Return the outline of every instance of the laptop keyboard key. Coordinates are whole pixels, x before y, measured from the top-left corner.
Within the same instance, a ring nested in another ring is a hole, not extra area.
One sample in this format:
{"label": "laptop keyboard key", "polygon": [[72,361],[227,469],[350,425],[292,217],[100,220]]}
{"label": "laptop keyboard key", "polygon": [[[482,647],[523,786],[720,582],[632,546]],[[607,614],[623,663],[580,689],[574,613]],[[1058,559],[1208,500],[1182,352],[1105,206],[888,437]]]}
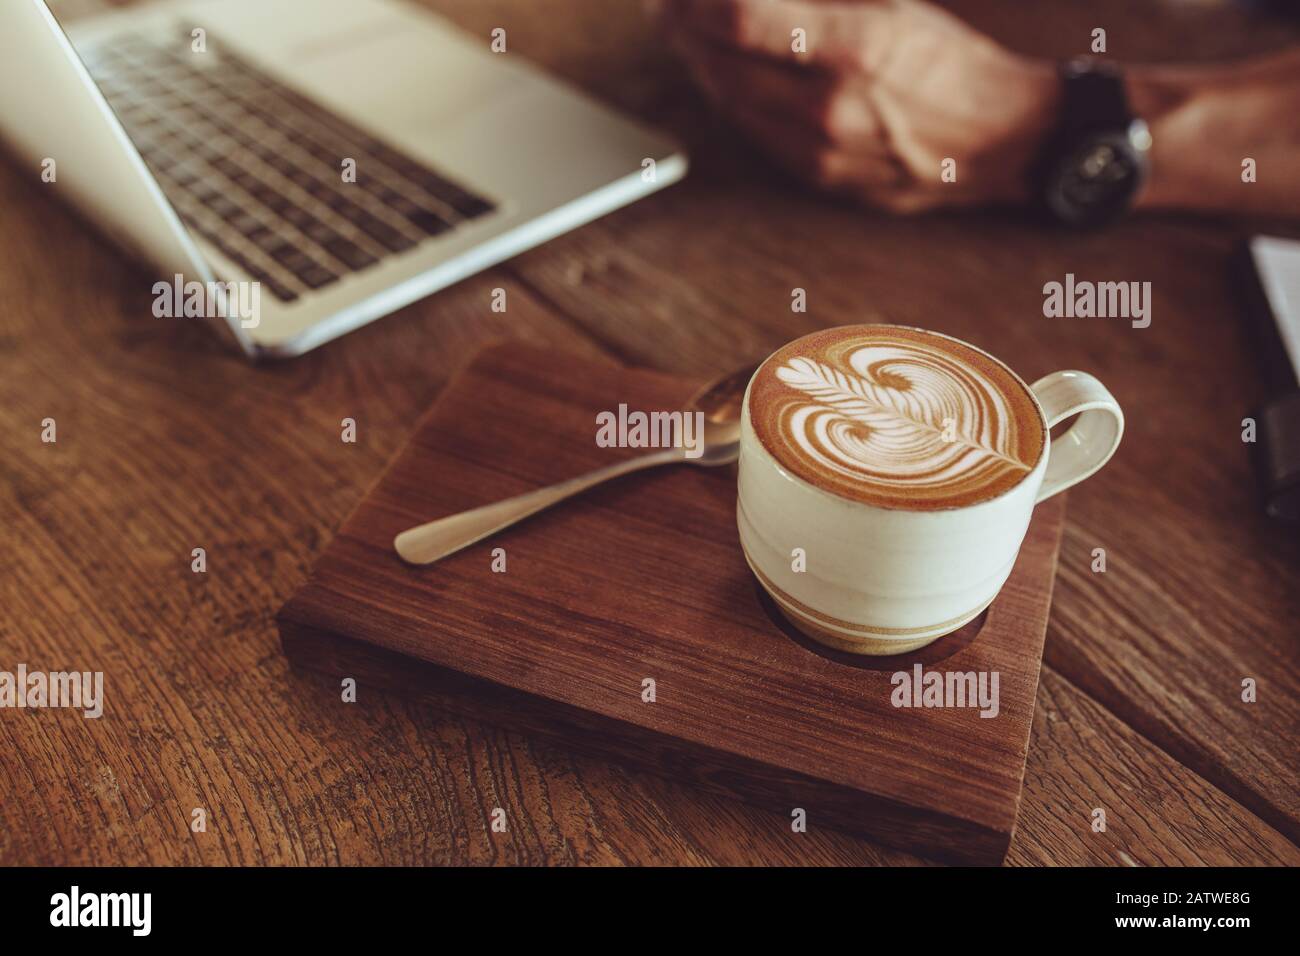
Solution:
{"label": "laptop keyboard key", "polygon": [[314,265],[297,274],[298,278],[311,289],[316,290],[336,281],[338,277],[334,273],[322,266]]}
{"label": "laptop keyboard key", "polygon": [[333,257],[344,263],[355,272],[377,263],[378,259],[351,241],[340,236],[323,243],[323,248]]}
{"label": "laptop keyboard key", "polygon": [[428,235],[437,235],[447,231],[452,228],[450,224],[434,213],[426,210],[418,210],[407,213],[405,218]]}
{"label": "laptop keyboard key", "polygon": [[415,241],[376,217],[364,215],[355,223],[364,233],[377,241],[392,252],[402,252],[416,245]]}

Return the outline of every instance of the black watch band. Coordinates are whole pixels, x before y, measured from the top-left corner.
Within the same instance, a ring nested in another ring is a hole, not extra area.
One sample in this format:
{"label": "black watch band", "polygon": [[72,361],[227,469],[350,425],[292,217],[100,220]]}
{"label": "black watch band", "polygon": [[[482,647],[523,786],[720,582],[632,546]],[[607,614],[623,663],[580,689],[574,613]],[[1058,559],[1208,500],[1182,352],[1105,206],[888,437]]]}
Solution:
{"label": "black watch band", "polygon": [[1133,118],[1129,108],[1121,71],[1111,65],[1085,60],[1077,60],[1062,64],[1059,72],[1062,92],[1062,125],[1059,133],[1077,136],[1102,130],[1125,129]]}
{"label": "black watch band", "polygon": [[1110,65],[1089,59],[1069,62],[1061,68],[1061,120],[1045,145],[1037,170],[1035,190],[1044,209],[1058,222],[1081,227],[1095,226],[1115,219],[1129,209],[1147,174],[1146,154],[1151,142],[1145,123],[1134,117],[1129,107],[1121,71]]}

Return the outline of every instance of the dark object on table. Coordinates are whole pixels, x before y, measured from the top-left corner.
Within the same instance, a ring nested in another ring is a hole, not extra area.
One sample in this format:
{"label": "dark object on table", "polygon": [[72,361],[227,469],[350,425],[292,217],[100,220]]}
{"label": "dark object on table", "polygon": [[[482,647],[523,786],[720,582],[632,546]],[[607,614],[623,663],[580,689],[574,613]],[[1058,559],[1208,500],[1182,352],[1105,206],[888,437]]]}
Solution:
{"label": "dark object on table", "polygon": [[1269,397],[1252,416],[1257,424],[1252,459],[1266,513],[1271,517],[1300,523],[1300,242],[1258,236],[1243,245],[1236,264],[1252,328],[1257,341],[1265,393]]}

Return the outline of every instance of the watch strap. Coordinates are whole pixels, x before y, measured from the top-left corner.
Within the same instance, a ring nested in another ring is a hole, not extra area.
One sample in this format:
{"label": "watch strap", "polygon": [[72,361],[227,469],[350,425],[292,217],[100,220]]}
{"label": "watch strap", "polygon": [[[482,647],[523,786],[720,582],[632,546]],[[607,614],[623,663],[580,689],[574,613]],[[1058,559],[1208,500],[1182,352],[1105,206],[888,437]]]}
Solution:
{"label": "watch strap", "polygon": [[1133,121],[1121,71],[1113,66],[1092,60],[1074,60],[1063,65],[1060,72],[1062,84],[1062,133],[1072,139],[1100,130],[1123,130]]}

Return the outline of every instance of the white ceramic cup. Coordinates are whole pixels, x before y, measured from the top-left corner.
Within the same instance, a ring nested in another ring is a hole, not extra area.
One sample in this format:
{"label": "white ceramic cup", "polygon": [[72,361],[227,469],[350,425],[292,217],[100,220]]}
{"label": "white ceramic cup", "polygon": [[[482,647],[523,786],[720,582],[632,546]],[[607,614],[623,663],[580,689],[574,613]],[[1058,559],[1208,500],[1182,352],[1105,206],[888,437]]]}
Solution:
{"label": "white ceramic cup", "polygon": [[[981,613],[999,593],[1014,564],[1035,504],[1085,479],[1104,465],[1120,444],[1124,423],[1121,409],[1104,385],[1085,371],[1057,371],[1028,387],[1042,418],[1045,445],[1037,465],[1009,490],[989,500],[942,510],[912,510],[882,507],[844,497],[808,482],[781,465],[757,437],[749,414],[753,379],[745,395],[740,449],[737,514],[740,539],[747,561],[765,590],[795,626],[821,643],[852,653],[886,655],[912,651],[962,627]],[[1079,417],[1067,431],[1052,443],[1049,428],[1075,414]],[[804,570],[793,556],[802,548]]]}

